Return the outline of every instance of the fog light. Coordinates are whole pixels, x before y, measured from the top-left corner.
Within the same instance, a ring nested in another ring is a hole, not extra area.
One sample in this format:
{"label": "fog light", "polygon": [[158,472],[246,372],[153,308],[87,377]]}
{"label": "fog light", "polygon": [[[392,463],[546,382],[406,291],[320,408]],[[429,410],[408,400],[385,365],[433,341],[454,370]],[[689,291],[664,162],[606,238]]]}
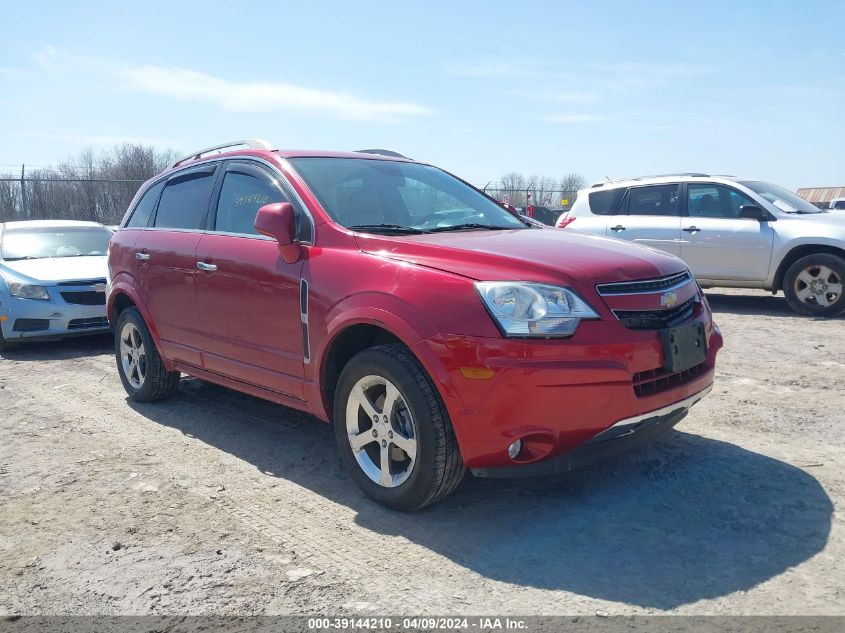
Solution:
{"label": "fog light", "polygon": [[522,439],[518,439],[511,444],[510,444],[507,450],[508,456],[512,459],[516,459],[520,452],[522,448]]}

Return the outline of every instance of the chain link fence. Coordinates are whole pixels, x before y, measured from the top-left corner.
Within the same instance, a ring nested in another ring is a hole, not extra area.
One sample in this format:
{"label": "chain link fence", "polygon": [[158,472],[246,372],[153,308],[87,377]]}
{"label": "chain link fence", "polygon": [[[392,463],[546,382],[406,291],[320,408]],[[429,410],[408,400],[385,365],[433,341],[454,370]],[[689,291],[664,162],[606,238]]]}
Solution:
{"label": "chain link fence", "polygon": [[136,192],[144,180],[129,179],[111,180],[72,178],[17,178],[0,176],[0,222],[33,219],[64,219],[96,221],[108,225],[118,224]]}
{"label": "chain link fence", "polygon": [[485,192],[490,196],[503,203],[519,209],[528,215],[546,224],[554,224],[560,214],[571,208],[577,196],[577,191],[571,190],[540,190],[505,188],[494,188],[486,187]]}

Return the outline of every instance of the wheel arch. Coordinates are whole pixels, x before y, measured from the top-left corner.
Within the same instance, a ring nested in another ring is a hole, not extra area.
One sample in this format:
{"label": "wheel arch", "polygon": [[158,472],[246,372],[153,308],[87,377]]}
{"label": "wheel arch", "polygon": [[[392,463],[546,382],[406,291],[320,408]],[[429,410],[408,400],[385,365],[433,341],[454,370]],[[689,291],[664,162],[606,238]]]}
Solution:
{"label": "wheel arch", "polygon": [[355,355],[366,349],[384,344],[400,344],[416,357],[412,349],[412,342],[404,339],[384,322],[373,319],[355,321],[344,324],[336,330],[328,341],[320,356],[320,363],[318,370],[321,402],[328,420],[332,421],[335,390],[342,370]]}
{"label": "wheel arch", "polygon": [[845,259],[845,249],[830,245],[824,244],[813,243],[811,244],[803,244],[795,246],[788,251],[779,264],[773,280],[772,291],[783,290],[783,282],[786,272],[793,263],[804,256],[823,253],[835,255]]}
{"label": "wheel arch", "polygon": [[121,312],[128,308],[133,307],[137,309],[149,330],[154,342],[159,349],[161,349],[158,331],[145,306],[135,292],[131,285],[124,283],[112,284],[107,301],[107,316],[110,324],[114,330]]}

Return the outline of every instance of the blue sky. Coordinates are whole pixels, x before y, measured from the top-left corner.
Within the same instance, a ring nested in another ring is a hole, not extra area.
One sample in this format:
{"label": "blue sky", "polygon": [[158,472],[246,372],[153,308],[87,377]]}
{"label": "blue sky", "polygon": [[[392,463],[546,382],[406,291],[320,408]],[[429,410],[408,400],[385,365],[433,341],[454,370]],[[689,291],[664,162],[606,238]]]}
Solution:
{"label": "blue sky", "polygon": [[0,171],[20,163],[50,165],[89,145],[99,149],[127,139],[187,151],[235,138],[263,137],[282,147],[340,149],[386,147],[441,166],[481,185],[511,170],[555,176],[574,170],[592,179],[690,170],[729,173],[774,181],[789,187],[845,185],[845,45],[841,37],[845,6],[842,1],[648,2],[349,2],[72,2],[5,3],[0,30]]}

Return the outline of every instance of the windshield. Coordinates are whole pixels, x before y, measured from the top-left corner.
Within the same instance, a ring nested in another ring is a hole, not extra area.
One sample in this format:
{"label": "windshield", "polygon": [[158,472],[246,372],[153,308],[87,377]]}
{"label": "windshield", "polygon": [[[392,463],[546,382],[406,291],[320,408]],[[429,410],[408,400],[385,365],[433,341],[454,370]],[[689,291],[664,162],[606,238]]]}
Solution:
{"label": "windshield", "polygon": [[57,257],[104,256],[112,233],[104,227],[95,227],[64,227],[7,229],[3,234],[0,258],[7,260],[34,259]]}
{"label": "windshield", "polygon": [[323,207],[335,222],[347,228],[379,233],[422,233],[455,230],[528,229],[526,224],[475,189],[440,169],[416,163],[350,158],[326,158],[310,157],[289,159]]}
{"label": "windshield", "polygon": [[796,194],[786,189],[770,183],[759,181],[746,181],[739,183],[749,188],[771,203],[780,210],[787,213],[799,213],[803,214],[822,213],[822,211]]}

